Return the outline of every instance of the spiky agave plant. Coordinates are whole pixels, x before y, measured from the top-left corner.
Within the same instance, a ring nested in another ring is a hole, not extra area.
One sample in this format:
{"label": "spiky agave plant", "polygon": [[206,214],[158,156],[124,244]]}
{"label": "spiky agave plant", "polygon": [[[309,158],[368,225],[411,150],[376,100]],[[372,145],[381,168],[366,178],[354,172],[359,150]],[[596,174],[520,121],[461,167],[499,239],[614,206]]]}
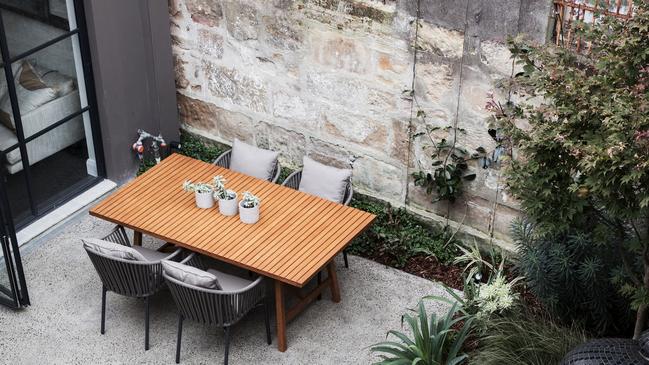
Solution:
{"label": "spiky agave plant", "polygon": [[[422,300],[420,301],[415,315],[406,314],[402,315],[402,324],[406,322],[412,334],[412,339],[405,333],[393,330],[389,331],[387,336],[392,335],[400,341],[387,341],[375,344],[371,348],[371,352],[380,353],[381,360],[374,365],[409,365],[413,364],[426,365],[455,365],[463,363],[467,358],[466,354],[462,352],[462,348],[471,330],[474,317],[465,313],[458,302],[454,303],[449,311],[444,315],[439,317],[434,313],[428,314]],[[460,324],[460,328],[456,330],[456,324]]]}

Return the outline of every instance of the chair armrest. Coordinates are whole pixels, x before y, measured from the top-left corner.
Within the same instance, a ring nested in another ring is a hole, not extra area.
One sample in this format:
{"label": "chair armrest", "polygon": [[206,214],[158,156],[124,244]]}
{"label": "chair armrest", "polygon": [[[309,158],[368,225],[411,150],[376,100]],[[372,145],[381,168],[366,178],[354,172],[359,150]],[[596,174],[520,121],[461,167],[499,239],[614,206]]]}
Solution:
{"label": "chair armrest", "polygon": [[284,186],[286,186],[293,189],[298,190],[299,188],[300,183],[302,174],[302,170],[298,170],[291,174],[286,178],[282,184]]}
{"label": "chair armrest", "polygon": [[183,252],[183,249],[181,248],[177,248],[175,251],[163,259],[168,260],[176,261],[181,257],[181,253]]}
{"label": "chair armrest", "polygon": [[180,263],[183,264],[197,268],[202,270],[206,270],[206,267],[201,259],[200,255],[194,252],[193,251],[190,255],[183,259]]}
{"label": "chair armrest", "polygon": [[230,166],[231,155],[232,149],[231,149],[223,153],[222,154],[214,160],[213,164],[224,168],[229,168]]}

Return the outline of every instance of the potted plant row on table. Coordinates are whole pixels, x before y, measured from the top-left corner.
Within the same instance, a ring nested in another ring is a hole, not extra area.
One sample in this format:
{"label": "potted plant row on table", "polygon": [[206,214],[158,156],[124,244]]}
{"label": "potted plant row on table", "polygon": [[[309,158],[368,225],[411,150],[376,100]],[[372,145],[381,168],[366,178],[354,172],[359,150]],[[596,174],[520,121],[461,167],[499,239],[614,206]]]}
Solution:
{"label": "potted plant row on table", "polygon": [[187,192],[194,192],[196,206],[201,209],[211,209],[214,205],[215,200],[218,201],[219,211],[223,216],[233,216],[239,214],[241,222],[248,224],[254,224],[259,220],[260,212],[260,199],[252,193],[247,191],[243,193],[243,199],[239,202],[238,195],[235,191],[227,189],[224,184],[228,181],[223,176],[219,175],[214,177],[212,183],[198,182],[194,183],[188,180],[183,183],[183,190]]}

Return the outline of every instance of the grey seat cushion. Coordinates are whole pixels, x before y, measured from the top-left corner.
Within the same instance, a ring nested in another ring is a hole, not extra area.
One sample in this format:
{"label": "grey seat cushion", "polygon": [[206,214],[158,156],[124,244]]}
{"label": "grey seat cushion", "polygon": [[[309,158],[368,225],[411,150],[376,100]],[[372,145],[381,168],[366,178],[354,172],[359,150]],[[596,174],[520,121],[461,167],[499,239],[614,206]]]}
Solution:
{"label": "grey seat cushion", "polygon": [[132,248],[140,253],[147,261],[156,262],[166,258],[166,257],[170,255],[168,253],[160,252],[156,250],[151,249],[140,246],[132,246]]}
{"label": "grey seat cushion", "polygon": [[230,165],[230,169],[255,177],[266,180],[270,179],[277,161],[279,153],[259,148],[245,143],[237,139],[235,139],[233,144]]}
{"label": "grey seat cushion", "polygon": [[140,261],[147,261],[146,257],[136,249],[119,244],[98,239],[94,239],[82,239],[83,243],[86,248],[102,254],[122,259]]}
{"label": "grey seat cushion", "polygon": [[208,269],[207,272],[213,275],[217,278],[222,290],[227,291],[234,291],[242,289],[250,285],[253,281],[229,274],[213,269]]}
{"label": "grey seat cushion", "polygon": [[347,185],[351,178],[352,170],[348,169],[341,169],[325,165],[313,160],[306,155],[303,159],[304,165],[299,187],[299,191],[318,196],[341,204],[345,195]]}
{"label": "grey seat cushion", "polygon": [[162,267],[165,273],[171,277],[183,282],[191,285],[208,289],[221,289],[219,281],[215,275],[197,268],[172,261],[166,260],[162,260]]}

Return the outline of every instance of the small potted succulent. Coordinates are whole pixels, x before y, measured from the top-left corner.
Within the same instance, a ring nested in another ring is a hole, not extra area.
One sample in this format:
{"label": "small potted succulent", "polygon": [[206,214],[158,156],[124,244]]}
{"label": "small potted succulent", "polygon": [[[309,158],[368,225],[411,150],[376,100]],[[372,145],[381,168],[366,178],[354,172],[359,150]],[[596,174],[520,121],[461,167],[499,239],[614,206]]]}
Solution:
{"label": "small potted succulent", "polygon": [[192,183],[189,179],[183,183],[183,190],[189,192],[195,192],[195,201],[198,208],[204,209],[208,209],[213,207],[214,203],[213,192],[214,192],[214,188],[213,184],[197,182],[199,183]]}
{"label": "small potted succulent", "polygon": [[239,214],[241,222],[248,224],[252,224],[256,223],[259,219],[260,213],[260,199],[256,196],[249,192],[243,192],[243,198],[239,204]]}
{"label": "small potted succulent", "polygon": [[226,180],[223,176],[219,175],[214,177],[213,183],[214,187],[214,198],[218,200],[219,204],[219,209],[220,213],[226,216],[235,216],[238,212],[238,196],[236,192],[232,190],[227,190],[225,187]]}

